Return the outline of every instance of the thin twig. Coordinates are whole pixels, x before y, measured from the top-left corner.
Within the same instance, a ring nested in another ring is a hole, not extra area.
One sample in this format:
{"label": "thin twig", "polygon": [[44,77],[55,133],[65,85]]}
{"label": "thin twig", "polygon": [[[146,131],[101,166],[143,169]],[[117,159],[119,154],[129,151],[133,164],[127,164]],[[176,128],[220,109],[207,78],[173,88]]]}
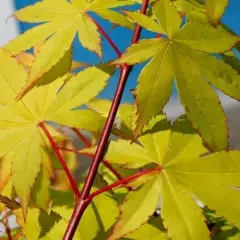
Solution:
{"label": "thin twig", "polygon": [[[133,67],[129,65],[125,64],[121,67],[121,73],[119,81],[111,107],[104,129],[102,134],[91,166],[87,177],[82,190],[80,199],[77,204],[68,226],[63,239],[66,240],[70,240],[74,237],[77,227],[86,208],[88,204],[86,201],[89,195],[96,175],[100,164],[104,156],[104,153],[107,146],[108,141],[111,131],[120,103],[125,87],[127,80],[132,68]],[[133,36],[132,43],[137,43],[140,37],[141,32],[142,28],[141,26],[137,25]],[[145,14],[148,8],[149,0],[143,0],[141,11],[142,14]]]}
{"label": "thin twig", "polygon": [[102,27],[92,18],[91,18],[92,20],[96,25],[101,33],[106,39],[108,41],[110,45],[114,50],[119,58],[123,55],[122,54],[120,50],[118,48],[114,42]]}
{"label": "thin twig", "polygon": [[104,188],[98,190],[89,195],[89,197],[87,198],[90,203],[92,199],[105,192],[112,190],[112,189],[117,187],[121,187],[132,181],[141,177],[145,175],[147,175],[156,171],[160,171],[160,169],[158,168],[153,168],[155,169],[150,169],[143,171],[137,173],[121,180],[114,183]]}
{"label": "thin twig", "polygon": [[86,146],[90,148],[92,145],[90,141],[87,139],[89,138],[87,138],[76,128],[72,128],[75,133]]}
{"label": "thin twig", "polygon": [[77,202],[80,197],[80,193],[78,189],[78,187],[71,173],[66,164],[64,159],[59,150],[56,143],[55,142],[53,138],[47,129],[44,123],[42,122],[38,124],[40,125],[39,126],[43,131],[47,137],[51,144],[53,150],[57,156],[57,157],[63,168],[68,178],[69,182],[70,183],[75,195],[76,200]]}

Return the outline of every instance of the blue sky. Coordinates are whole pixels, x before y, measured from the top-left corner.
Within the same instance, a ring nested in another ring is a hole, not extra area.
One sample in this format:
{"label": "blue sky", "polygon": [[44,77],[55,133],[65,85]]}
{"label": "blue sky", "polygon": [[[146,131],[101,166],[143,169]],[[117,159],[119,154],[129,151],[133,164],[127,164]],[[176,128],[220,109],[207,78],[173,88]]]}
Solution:
{"label": "blue sky", "polygon": [[[112,29],[110,24],[106,21],[101,19],[96,16],[96,19],[99,20],[100,25],[106,30],[122,52],[129,46],[132,36],[132,31],[127,29],[119,28]],[[229,5],[222,19],[223,22],[235,32],[239,35],[240,33],[240,16],[239,12],[240,6],[240,0],[230,0]],[[86,61],[92,64],[99,63],[99,59],[96,55],[82,48],[76,39],[74,46],[74,59],[81,61]],[[123,102],[132,102],[133,100],[130,90],[131,89],[136,87],[137,77],[143,65],[136,65],[129,78],[123,98]],[[117,83],[119,75],[119,69],[115,74],[110,80],[109,84],[106,89],[102,92],[100,96],[104,98],[112,99]],[[105,53],[102,60],[105,61],[116,58],[116,54],[108,44],[103,37],[103,49]],[[15,3],[17,9],[18,9],[30,4],[33,4],[37,0],[16,0]],[[141,38],[148,38],[154,36],[153,34],[143,30]],[[29,24],[25,24],[21,23],[20,26],[21,31],[23,32],[33,25]],[[173,94],[176,96],[176,91],[174,88]]]}

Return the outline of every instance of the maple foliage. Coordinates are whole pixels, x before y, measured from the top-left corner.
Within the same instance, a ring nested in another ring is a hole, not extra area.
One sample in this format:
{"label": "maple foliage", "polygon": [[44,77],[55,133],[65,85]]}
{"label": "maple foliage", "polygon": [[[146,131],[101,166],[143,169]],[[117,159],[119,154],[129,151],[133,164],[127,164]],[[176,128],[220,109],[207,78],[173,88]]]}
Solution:
{"label": "maple foliage", "polygon": [[[14,39],[0,49],[0,211],[0,223],[6,228],[0,239],[28,239],[32,240],[69,239],[91,240],[95,239],[122,240],[167,240],[238,239],[240,235],[240,191],[240,151],[229,151],[229,132],[225,114],[218,98],[217,90],[237,100],[240,99],[239,61],[235,53],[239,50],[239,37],[220,21],[230,1],[199,0],[43,0],[15,12],[14,16],[21,22],[35,23],[34,27]],[[95,14],[111,23],[114,31],[116,26],[134,30],[132,42],[125,52],[120,51],[117,45],[95,19]],[[186,113],[171,124],[163,110],[172,93],[175,82],[180,99]],[[124,88],[130,73],[135,64],[143,63],[136,88],[132,92],[135,99],[135,104],[120,103]],[[83,47],[99,56],[100,63],[95,65],[74,60],[72,52],[75,36]],[[113,101],[97,97],[105,87],[119,65],[121,71],[119,82]],[[106,39],[119,58],[105,63],[101,57],[109,52],[102,48],[102,36]],[[141,28],[157,34],[155,38],[141,38]],[[9,225],[9,216],[16,216],[15,228]],[[89,163],[83,163],[83,156],[88,157]],[[108,140],[110,133],[115,139]]]}

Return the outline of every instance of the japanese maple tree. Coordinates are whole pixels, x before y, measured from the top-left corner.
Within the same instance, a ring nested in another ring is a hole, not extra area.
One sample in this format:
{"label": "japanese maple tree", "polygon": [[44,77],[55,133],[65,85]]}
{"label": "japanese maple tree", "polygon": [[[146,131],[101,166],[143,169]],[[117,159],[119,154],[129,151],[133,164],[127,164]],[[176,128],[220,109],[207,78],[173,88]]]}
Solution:
{"label": "japanese maple tree", "polygon": [[[240,151],[229,151],[229,134],[227,120],[216,91],[221,91],[235,99],[240,100],[240,88],[239,61],[235,54],[239,49],[239,37],[220,21],[228,4],[228,0],[69,0],[43,0],[17,11],[14,15],[19,21],[37,24],[29,30],[14,39],[0,49],[0,208],[2,212],[0,222],[6,228],[1,239],[27,239],[32,240],[69,239],[91,240],[95,239],[164,240],[168,239],[179,240],[240,239],[240,233]],[[134,31],[130,46],[123,53],[96,19],[96,15],[111,22],[114,27],[128,28]],[[163,110],[172,93],[174,82],[186,113],[171,124]],[[143,63],[136,88],[132,91],[135,102],[131,104],[121,102],[126,83],[135,64]],[[99,64],[93,65],[89,63],[75,61],[72,54],[73,42],[76,37],[81,45],[89,51],[96,53],[99,58]],[[120,68],[120,75],[113,101],[98,98],[99,93],[108,85],[108,80],[117,73]],[[106,39],[118,57],[106,62],[102,62],[102,55],[109,53],[102,46],[102,38]],[[73,132],[84,147],[79,149],[63,128]],[[86,172],[82,171],[81,156],[89,157],[90,167]],[[155,38],[140,38],[142,29],[155,33]],[[11,216],[16,216],[17,225],[10,227]],[[110,135],[114,136],[113,140],[109,139]]]}

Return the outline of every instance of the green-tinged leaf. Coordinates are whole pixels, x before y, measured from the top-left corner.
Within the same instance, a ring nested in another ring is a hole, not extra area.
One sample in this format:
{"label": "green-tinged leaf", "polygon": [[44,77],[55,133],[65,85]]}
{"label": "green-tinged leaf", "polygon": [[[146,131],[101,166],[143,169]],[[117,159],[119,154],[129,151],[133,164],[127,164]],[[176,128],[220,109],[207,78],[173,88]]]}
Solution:
{"label": "green-tinged leaf", "polygon": [[48,116],[52,116],[55,114],[59,114],[64,111],[73,109],[86,103],[97,95],[106,85],[107,81],[110,77],[113,71],[113,68],[108,68],[104,66],[98,67],[92,67],[88,68],[74,76],[66,84],[62,89],[57,95],[56,99],[52,106],[50,107],[48,112]]}
{"label": "green-tinged leaf", "polygon": [[[46,235],[39,239],[42,240],[47,240],[58,239],[62,239],[66,230],[67,226],[68,226],[68,222],[64,219],[62,219],[56,223],[50,230]],[[77,238],[79,237],[77,233],[76,236],[72,239],[76,240],[78,240],[76,239],[82,240],[81,238]]]}
{"label": "green-tinged leaf", "polygon": [[156,55],[156,52],[160,51],[160,52],[164,51],[164,50],[168,44],[167,40],[163,39],[159,39],[158,38],[154,39],[145,39],[140,41],[136,44],[134,44],[129,48],[127,50],[120,59],[117,60],[113,63],[120,64],[125,63],[134,64],[143,62]]}
{"label": "green-tinged leaf", "polygon": [[8,198],[8,197],[0,195],[0,202],[2,203],[8,208],[12,210],[15,210],[20,208],[20,204],[16,201]]}
{"label": "green-tinged leaf", "polygon": [[210,239],[207,227],[204,222],[204,218],[198,206],[194,201],[192,197],[186,190],[181,187],[176,179],[164,172],[161,179],[161,200],[162,210],[161,215],[163,219],[164,226],[168,229],[168,234],[170,238],[182,240],[183,239],[190,240],[194,239],[199,240],[206,240]]}
{"label": "green-tinged leaf", "polygon": [[130,5],[135,4],[130,0],[131,1],[123,0],[93,0],[95,1],[91,1],[87,8],[92,11],[96,11],[100,9],[109,8],[114,8],[123,6],[128,5]]}
{"label": "green-tinged leaf", "polygon": [[161,222],[162,222],[161,218],[159,217],[153,217],[155,218],[151,218],[149,222],[141,226],[139,229],[132,233],[127,235],[124,239],[129,240],[144,240],[148,239],[155,240],[167,240],[169,239]]}
{"label": "green-tinged leaf", "polygon": [[83,16],[80,16],[77,22],[78,26],[79,39],[81,43],[83,46],[84,47],[96,53],[100,58],[102,57],[101,40],[100,34],[98,32],[98,28],[97,26],[90,17],[86,15],[81,15]]}
{"label": "green-tinged leaf", "polygon": [[211,53],[219,53],[230,50],[239,40],[239,38],[231,34],[222,28],[219,27],[217,28],[212,27],[208,25],[201,25],[197,23],[189,23],[184,26],[179,33],[175,35],[175,41],[179,42],[198,50]]}
{"label": "green-tinged leaf", "polygon": [[27,22],[34,22],[39,23],[52,21],[56,19],[56,17],[59,17],[59,14],[66,15],[64,16],[69,16],[75,12],[76,12],[76,10],[72,5],[67,3],[67,1],[62,0],[58,1],[54,0],[46,0],[39,2],[38,2],[33,5],[30,5],[15,12],[14,14],[20,21]]}
{"label": "green-tinged leaf", "polygon": [[133,29],[134,27],[132,23],[130,22],[128,18],[127,18],[123,15],[115,11],[110,10],[106,9],[101,10],[101,9],[97,10],[96,9],[96,13],[103,18],[108,20],[114,24],[118,26],[127,27],[125,28]]}
{"label": "green-tinged leaf", "polygon": [[81,110],[74,110],[72,111],[64,109],[65,110],[61,111],[55,113],[48,117],[46,118],[50,121],[53,121],[60,124],[71,127],[73,127],[85,130],[93,133],[97,133],[101,132],[104,126],[105,122],[106,119],[96,112],[91,110],[85,110],[87,109]]}
{"label": "green-tinged leaf", "polygon": [[[196,51],[192,50],[194,51],[189,50],[188,53],[192,60],[196,62],[197,63],[203,77],[211,84],[212,84],[220,90],[231,97],[240,100],[240,75],[233,69],[227,64],[223,61],[213,56],[208,56],[207,54]],[[207,67],[211,65],[211,68]]]}
{"label": "green-tinged leaf", "polygon": [[230,52],[225,52],[223,56],[222,54],[222,57],[225,63],[227,63],[229,65],[235,70],[239,73],[240,71],[240,62],[236,55],[232,52],[234,51],[228,51]]}
{"label": "green-tinged leaf", "polygon": [[143,186],[136,190],[130,193],[127,197],[124,204],[121,207],[121,211],[118,222],[116,224],[111,235],[107,240],[114,240],[124,236],[132,232],[137,229],[148,220],[148,219],[154,212],[156,210],[160,195],[160,179],[158,175],[156,177],[146,182]]}
{"label": "green-tinged leaf", "polygon": [[164,164],[166,164],[170,161],[177,159],[184,159],[197,158],[201,155],[208,152],[208,151],[203,145],[202,138],[198,135],[197,135],[195,130],[191,125],[190,121],[185,118],[187,117],[183,116],[176,120],[172,128],[168,151],[164,159]]}
{"label": "green-tinged leaf", "polygon": [[226,7],[228,6],[229,0],[223,0],[219,1],[215,0],[206,0],[206,4],[208,13],[210,18],[212,22],[216,24],[219,23],[219,20],[222,16],[225,11]]}
{"label": "green-tinged leaf", "polygon": [[[173,54],[175,57],[174,65],[176,66],[174,70],[181,101],[187,110],[188,119],[192,122],[194,127],[198,129],[203,138],[206,143],[208,143],[210,148],[216,150],[225,150],[228,146],[228,129],[225,118],[226,118],[223,110],[219,102],[219,99],[210,86],[201,76],[198,69],[197,65],[193,62],[191,58],[185,56],[180,52],[184,50],[182,49],[180,50],[176,45],[173,50]],[[188,67],[186,70],[186,65]]]}
{"label": "green-tinged leaf", "polygon": [[61,24],[61,21],[52,21],[54,22],[45,23],[47,24],[37,26],[25,32],[24,34],[20,35],[16,38],[9,42],[5,47],[5,49],[9,51],[15,55],[21,52],[22,51],[29,49],[34,46],[38,43],[46,39],[54,33],[59,24]]}
{"label": "green-tinged leaf", "polygon": [[240,234],[239,229],[236,228],[231,226],[226,226],[222,227],[221,231],[220,232],[215,234],[215,236],[211,239],[214,240],[239,240],[240,238]]}
{"label": "green-tinged leaf", "polygon": [[209,206],[209,208],[214,209],[220,215],[225,217],[232,223],[239,228],[240,226],[239,212],[240,212],[239,204],[238,203],[240,199],[240,194],[239,190],[234,189],[221,183],[223,182],[217,180],[222,178],[215,178],[215,174],[209,175],[207,179],[204,179],[201,175],[190,173],[181,173],[181,175],[176,179],[183,184],[182,185],[190,191],[200,200],[205,204]]}
{"label": "green-tinged leaf", "polygon": [[49,164],[50,160],[47,154],[44,150],[41,151],[42,155],[42,164],[40,172],[33,187],[32,196],[33,201],[36,207],[43,209],[46,211],[48,210],[50,199],[49,193],[50,183],[51,173],[52,175],[51,169],[48,169],[52,166],[49,167],[50,163]]}
{"label": "green-tinged leaf", "polygon": [[[166,43],[158,53],[156,56],[154,56],[147,66],[143,69],[139,77],[138,81],[139,83],[136,90],[136,94],[137,116],[138,114],[136,126],[134,133],[135,137],[139,135],[147,122],[151,119],[151,117],[161,112],[163,108],[168,101],[170,97],[172,89],[172,83],[174,74],[170,65],[171,61],[169,53],[171,50],[170,44]],[[159,94],[159,88],[161,88],[161,94]]]}
{"label": "green-tinged leaf", "polygon": [[[39,144],[39,138],[42,138],[35,132],[38,131],[34,126],[33,130],[32,128],[26,129],[26,137],[14,147],[10,153],[8,153],[12,155],[11,159],[12,167],[12,177],[13,185],[17,193],[20,198],[20,202],[22,207],[24,216],[28,215],[27,214],[27,208],[29,200],[31,188],[35,181],[40,170],[41,160],[42,155],[41,154],[41,147]],[[33,165],[33,159],[34,161],[34,168]]]}
{"label": "green-tinged leaf", "polygon": [[170,38],[177,33],[181,25],[182,21],[181,17],[180,16],[175,7],[171,1],[172,0],[159,0],[161,1],[157,1],[153,8],[153,12],[155,15],[160,24],[164,30]]}
{"label": "green-tinged leaf", "polygon": [[32,208],[28,213],[26,219],[26,223],[24,227],[24,234],[26,238],[26,239],[33,240],[38,240],[40,235],[41,229],[41,227],[38,220],[40,214],[40,210],[35,208]]}
{"label": "green-tinged leaf", "polygon": [[[77,28],[76,24],[71,24],[65,29],[56,33],[55,35],[48,40],[38,55],[34,64],[31,70],[28,82],[23,87],[18,95],[18,98],[22,98],[32,87],[42,80],[41,77],[58,63],[61,58],[63,58],[66,53],[69,49],[69,47],[71,44],[76,34],[76,28]],[[70,70],[70,65],[69,68]]]}
{"label": "green-tinged leaf", "polygon": [[[139,145],[135,143],[131,143],[130,141],[122,140],[118,140],[117,142],[113,141],[110,142],[106,153],[104,158],[111,163],[115,163],[123,167],[129,168],[132,169],[139,168],[145,165],[155,162],[158,160],[152,159],[147,155],[145,150]],[[93,148],[80,150],[81,153],[90,154],[94,154],[96,150],[96,147]]]}
{"label": "green-tinged leaf", "polygon": [[144,147],[151,158],[157,160],[158,164],[162,164],[169,147],[169,140],[171,132],[171,126],[167,119],[165,115],[161,114],[163,115],[157,115],[155,118],[151,119],[151,120],[145,128],[142,134],[138,139],[140,142]]}
{"label": "green-tinged leaf", "polygon": [[[56,233],[55,225],[59,222],[61,218],[56,214],[52,212],[49,213],[49,214],[39,209],[35,208],[29,208],[28,214],[25,220],[24,218],[21,211],[17,210],[14,211],[14,215],[15,214],[17,219],[17,223],[21,226],[23,233],[24,237],[28,240],[29,239],[33,240],[44,239],[48,239],[50,238],[45,238],[45,236],[50,236],[47,234],[50,234],[55,231]],[[62,230],[65,231],[65,229]]]}
{"label": "green-tinged leaf", "polygon": [[207,14],[206,8],[202,2],[194,0],[174,0],[173,3],[177,8],[177,9],[185,15],[186,15],[188,21],[193,22],[197,22],[206,24],[208,21],[209,20]]}
{"label": "green-tinged leaf", "polygon": [[240,152],[236,151],[232,151],[230,152],[220,152],[209,155],[204,157],[198,158],[196,156],[195,160],[192,156],[191,162],[183,156],[179,156],[179,158],[174,160],[169,163],[168,167],[173,171],[181,171],[182,174],[186,174],[193,177],[195,175],[197,179],[199,175],[201,177],[204,179],[216,179],[216,181],[227,186],[233,186],[237,187],[239,185],[240,173],[240,165],[239,160]]}
{"label": "green-tinged leaf", "polygon": [[138,12],[134,12],[124,11],[125,14],[135,23],[137,23],[148,30],[153,32],[162,33],[160,34],[164,33],[164,31],[158,23],[154,21],[150,18]]}

